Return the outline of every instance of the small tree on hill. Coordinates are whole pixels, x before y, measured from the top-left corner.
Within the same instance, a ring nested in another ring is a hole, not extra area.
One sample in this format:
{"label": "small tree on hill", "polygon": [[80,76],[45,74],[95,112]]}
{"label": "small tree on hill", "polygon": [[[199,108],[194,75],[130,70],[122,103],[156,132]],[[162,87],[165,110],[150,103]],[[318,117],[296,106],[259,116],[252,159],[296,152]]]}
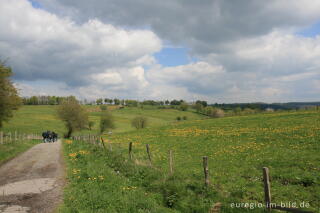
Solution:
{"label": "small tree on hill", "polygon": [[13,110],[17,110],[18,108],[22,103],[22,101],[18,95],[17,91],[13,84],[9,79],[12,74],[12,71],[10,67],[6,67],[3,62],[0,61],[0,129],[2,126],[3,122],[8,120],[13,114]]}
{"label": "small tree on hill", "polygon": [[141,129],[146,127],[148,123],[147,120],[148,119],[142,116],[138,116],[136,117],[132,120],[132,126],[136,128],[137,129]]}
{"label": "small tree on hill", "polygon": [[102,112],[100,119],[100,133],[102,134],[105,130],[110,129],[111,129],[115,128],[114,121],[114,119],[112,115],[109,111],[106,110]]}
{"label": "small tree on hill", "polygon": [[88,115],[84,108],[82,108],[78,101],[73,97],[70,97],[62,103],[58,108],[57,110],[58,116],[65,124],[67,129],[67,134],[66,132],[65,138],[70,138],[73,132],[78,130],[85,129],[88,125]]}
{"label": "small tree on hill", "polygon": [[204,109],[203,105],[200,103],[196,103],[195,106],[196,111],[199,113],[203,111]]}
{"label": "small tree on hill", "polygon": [[181,109],[179,110],[186,111],[187,110],[189,106],[186,102],[182,102],[179,107]]}

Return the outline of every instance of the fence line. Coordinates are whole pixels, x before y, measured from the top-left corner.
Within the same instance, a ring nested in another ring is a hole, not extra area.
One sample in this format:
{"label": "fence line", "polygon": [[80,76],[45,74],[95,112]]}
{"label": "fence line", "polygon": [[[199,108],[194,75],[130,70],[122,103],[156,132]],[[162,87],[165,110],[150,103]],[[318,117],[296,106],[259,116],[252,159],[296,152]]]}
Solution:
{"label": "fence line", "polygon": [[[271,192],[270,177],[269,170],[266,166],[262,168],[263,174],[263,180],[265,200],[265,206],[267,211],[271,211],[273,209],[290,212],[297,213],[315,213],[310,211],[301,210],[297,208],[289,208],[276,205],[273,205],[271,201]],[[105,142],[101,136],[94,135],[90,137],[81,135],[83,136],[73,136],[72,139],[77,140],[85,141],[98,146],[102,147],[106,151]],[[203,156],[202,159],[203,163],[204,179],[204,185],[207,187],[212,184],[213,185],[210,181],[209,175],[208,158],[207,156]],[[169,174],[172,175],[173,173],[173,151],[169,149]],[[133,157],[133,143],[129,141],[128,148],[128,157],[130,161],[135,162],[132,161]],[[150,166],[152,166],[151,153],[149,144],[146,144],[146,151]],[[217,203],[208,211],[211,212],[214,210],[214,212],[219,212],[222,203]],[[110,151],[112,151],[111,143],[109,143]],[[116,144],[122,144],[121,142]]]}
{"label": "fence line", "polygon": [[41,140],[42,138],[43,137],[39,134],[32,133],[26,134],[28,133],[22,133],[17,131],[11,132],[6,132],[0,131],[0,144],[4,144],[11,143],[28,140]]}

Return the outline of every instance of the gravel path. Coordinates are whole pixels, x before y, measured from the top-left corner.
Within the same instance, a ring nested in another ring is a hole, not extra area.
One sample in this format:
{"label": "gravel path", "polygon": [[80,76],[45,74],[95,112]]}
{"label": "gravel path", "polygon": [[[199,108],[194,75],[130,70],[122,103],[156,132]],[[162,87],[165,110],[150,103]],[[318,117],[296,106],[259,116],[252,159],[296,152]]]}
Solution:
{"label": "gravel path", "polygon": [[62,200],[62,190],[64,183],[64,178],[63,159],[61,153],[61,141],[53,143],[42,143],[33,147],[24,153],[13,159],[0,167],[0,213],[7,213],[16,212],[23,213],[44,213],[53,212]]}

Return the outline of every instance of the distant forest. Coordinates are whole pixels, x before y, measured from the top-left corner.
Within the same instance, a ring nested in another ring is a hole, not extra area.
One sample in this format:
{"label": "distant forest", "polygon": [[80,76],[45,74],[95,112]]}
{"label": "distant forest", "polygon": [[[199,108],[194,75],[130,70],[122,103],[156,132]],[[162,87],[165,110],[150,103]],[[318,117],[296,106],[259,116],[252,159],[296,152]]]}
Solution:
{"label": "distant forest", "polygon": [[[257,103],[220,103],[210,104],[206,101],[202,100],[198,100],[193,102],[189,102],[182,100],[165,100],[161,101],[149,100],[139,101],[135,100],[112,98],[100,98],[94,101],[82,100],[78,101],[84,105],[101,105],[105,104],[116,105],[130,106],[135,107],[143,105],[160,106],[178,106],[184,104],[193,105],[200,104],[204,106],[204,107],[209,106],[220,108],[224,110],[232,110],[237,108],[246,109],[267,110],[265,109],[282,110],[302,109],[305,108],[320,107],[320,102],[299,102],[277,103],[265,103],[261,102]],[[23,97],[22,99],[24,105],[59,105],[69,97],[51,96],[33,96],[31,97]]]}

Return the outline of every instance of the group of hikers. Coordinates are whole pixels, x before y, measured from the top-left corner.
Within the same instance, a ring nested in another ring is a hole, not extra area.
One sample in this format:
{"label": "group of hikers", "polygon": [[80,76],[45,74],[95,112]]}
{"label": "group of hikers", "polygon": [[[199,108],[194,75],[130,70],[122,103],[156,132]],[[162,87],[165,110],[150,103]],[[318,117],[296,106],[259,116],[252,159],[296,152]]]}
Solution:
{"label": "group of hikers", "polygon": [[47,131],[42,133],[43,141],[44,143],[48,142],[51,143],[49,142],[54,142],[58,140],[58,134],[52,131],[47,130]]}

